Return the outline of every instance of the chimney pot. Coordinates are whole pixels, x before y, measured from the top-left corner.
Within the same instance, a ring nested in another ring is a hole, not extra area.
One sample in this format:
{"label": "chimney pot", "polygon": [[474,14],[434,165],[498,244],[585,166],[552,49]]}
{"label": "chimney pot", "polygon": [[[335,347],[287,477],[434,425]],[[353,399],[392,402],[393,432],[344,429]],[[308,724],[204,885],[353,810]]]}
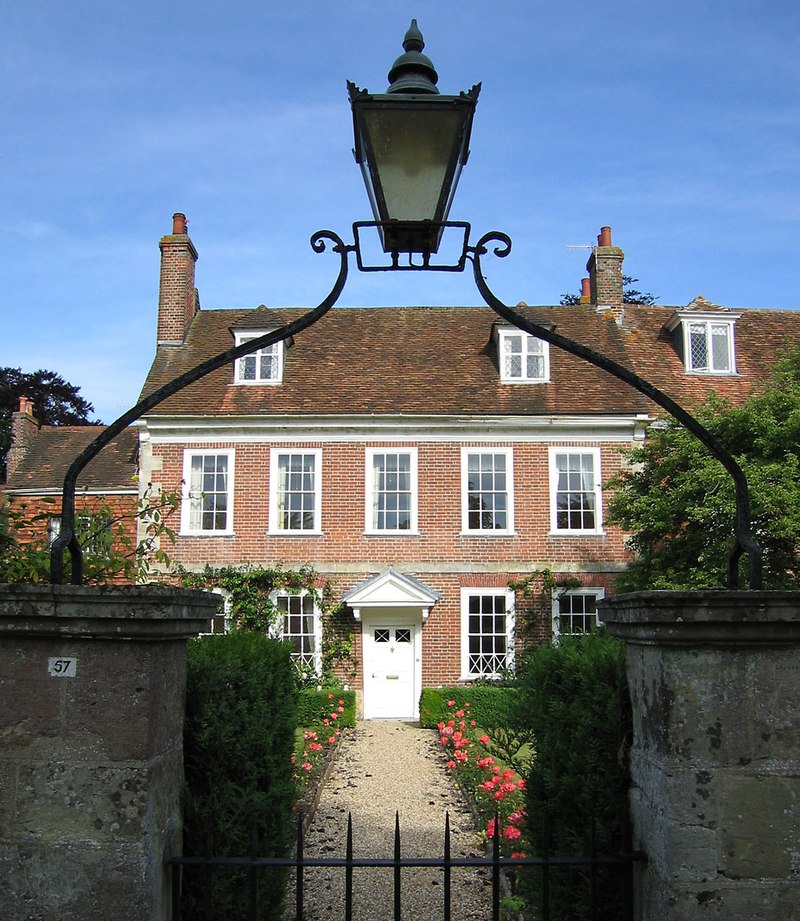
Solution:
{"label": "chimney pot", "polygon": [[581,279],[581,290],[580,303],[591,303],[591,280],[588,276]]}
{"label": "chimney pot", "polygon": [[598,245],[601,246],[608,247],[612,246],[611,227],[609,226],[603,226],[599,235],[598,236]]}
{"label": "chimney pot", "polygon": [[173,215],[173,235],[184,235],[188,234],[187,227],[188,222],[185,214],[178,212]]}

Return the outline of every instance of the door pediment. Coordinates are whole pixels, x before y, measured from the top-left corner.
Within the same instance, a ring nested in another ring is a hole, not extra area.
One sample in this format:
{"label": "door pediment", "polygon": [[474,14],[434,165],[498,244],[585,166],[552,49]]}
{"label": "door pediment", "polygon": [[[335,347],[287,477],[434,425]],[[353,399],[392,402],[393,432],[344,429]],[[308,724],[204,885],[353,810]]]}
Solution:
{"label": "door pediment", "polygon": [[355,620],[360,620],[363,610],[402,608],[419,610],[422,622],[426,621],[431,607],[440,598],[439,594],[431,589],[419,580],[389,567],[386,571],[371,577],[353,588],[343,596],[343,601],[353,609]]}

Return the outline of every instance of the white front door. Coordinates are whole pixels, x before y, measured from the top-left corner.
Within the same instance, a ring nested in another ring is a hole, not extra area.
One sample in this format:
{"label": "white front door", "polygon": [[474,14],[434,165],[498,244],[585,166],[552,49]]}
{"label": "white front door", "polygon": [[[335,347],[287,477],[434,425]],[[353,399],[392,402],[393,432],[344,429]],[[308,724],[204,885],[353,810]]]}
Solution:
{"label": "white front door", "polygon": [[382,718],[414,719],[418,716],[419,674],[419,653],[421,624],[388,615],[372,616],[363,622],[364,704],[364,719]]}

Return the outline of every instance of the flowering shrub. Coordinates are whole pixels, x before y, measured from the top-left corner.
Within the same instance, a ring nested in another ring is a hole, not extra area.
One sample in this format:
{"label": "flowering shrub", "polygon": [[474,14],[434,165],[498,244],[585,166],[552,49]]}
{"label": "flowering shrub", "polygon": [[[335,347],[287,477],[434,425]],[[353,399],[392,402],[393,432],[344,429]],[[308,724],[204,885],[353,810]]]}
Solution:
{"label": "flowering shrub", "polygon": [[448,758],[446,766],[452,773],[457,784],[469,798],[478,814],[485,836],[489,841],[499,835],[502,853],[523,857],[520,847],[525,821],[524,794],[525,782],[514,769],[498,762],[491,737],[481,729],[470,715],[470,703],[466,702],[456,710],[456,700],[448,700],[451,715],[449,719],[440,721],[437,726],[442,748]]}
{"label": "flowering shrub", "polygon": [[341,735],[342,730],[338,724],[345,713],[345,700],[332,692],[327,693],[327,714],[316,728],[307,728],[299,732],[295,751],[291,759],[299,798],[318,782],[327,762],[328,753],[335,747]]}

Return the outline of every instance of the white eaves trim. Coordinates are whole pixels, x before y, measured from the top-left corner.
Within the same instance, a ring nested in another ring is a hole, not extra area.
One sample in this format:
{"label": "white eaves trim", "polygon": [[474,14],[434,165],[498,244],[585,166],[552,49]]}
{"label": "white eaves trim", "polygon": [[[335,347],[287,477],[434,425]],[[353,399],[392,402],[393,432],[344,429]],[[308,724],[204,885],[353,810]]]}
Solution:
{"label": "white eaves trim", "polygon": [[524,442],[579,442],[628,443],[632,440],[643,440],[646,427],[652,419],[647,413],[593,416],[444,416],[337,415],[191,416],[151,416],[139,421],[140,439],[164,444],[192,442],[273,443],[306,441],[331,442],[386,442],[445,442],[494,443],[505,440]]}

